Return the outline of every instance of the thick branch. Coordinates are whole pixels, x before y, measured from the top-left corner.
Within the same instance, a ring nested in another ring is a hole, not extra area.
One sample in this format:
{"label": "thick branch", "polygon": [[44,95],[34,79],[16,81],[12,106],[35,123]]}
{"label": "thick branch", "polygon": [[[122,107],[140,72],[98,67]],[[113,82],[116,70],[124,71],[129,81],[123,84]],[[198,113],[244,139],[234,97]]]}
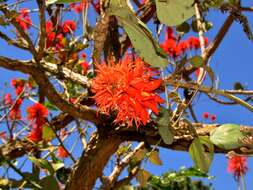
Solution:
{"label": "thick branch", "polygon": [[83,153],[80,159],[77,163],[75,168],[73,170],[69,179],[66,189],[69,190],[92,190],[96,181],[97,177],[101,176],[105,166],[118,147],[122,141],[120,137],[120,136],[115,135],[109,136],[104,131],[102,135],[102,133],[94,133],[88,145],[86,150]]}
{"label": "thick branch", "polygon": [[86,120],[88,120],[96,124],[99,124],[103,122],[99,119],[99,114],[94,110],[90,109],[88,106],[80,105],[81,104],[74,105],[65,100],[64,98],[60,96],[49,80],[46,76],[43,71],[43,67],[40,66],[40,64],[33,64],[30,62],[14,60],[8,58],[2,57],[0,57],[0,66],[11,70],[17,70],[27,74],[30,74],[41,88],[43,92],[49,100],[51,102],[56,106],[62,111],[68,113],[74,117],[76,118],[80,118]]}

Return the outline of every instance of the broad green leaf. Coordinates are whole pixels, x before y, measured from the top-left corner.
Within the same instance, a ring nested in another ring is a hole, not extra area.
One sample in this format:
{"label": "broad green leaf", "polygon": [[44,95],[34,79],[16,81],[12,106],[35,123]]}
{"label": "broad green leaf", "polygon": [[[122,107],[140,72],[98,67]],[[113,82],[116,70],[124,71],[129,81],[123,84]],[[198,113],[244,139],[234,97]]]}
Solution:
{"label": "broad green leaf", "polygon": [[58,183],[55,177],[51,176],[47,176],[43,178],[40,180],[40,185],[41,185],[43,190],[60,190]]}
{"label": "broad green leaf", "polygon": [[47,6],[51,4],[58,4],[69,3],[80,2],[80,0],[46,0],[46,4]]}
{"label": "broad green leaf", "polygon": [[205,136],[201,136],[194,139],[190,146],[189,151],[190,155],[194,162],[196,167],[200,169],[204,172],[208,172],[210,166],[212,162],[213,158],[214,151],[214,147],[212,143],[210,142],[209,138]]}
{"label": "broad green leaf", "polygon": [[160,115],[157,121],[158,127],[158,131],[164,143],[168,144],[168,145],[173,143],[173,136],[174,136],[172,131],[170,127],[169,128],[170,124],[170,114],[168,110],[165,109],[160,112]]}
{"label": "broad green leaf", "polygon": [[175,26],[179,25],[193,16],[195,12],[194,9],[193,4],[194,6],[194,0],[155,0],[156,5],[157,15],[158,19],[164,24],[168,25],[169,26]]}
{"label": "broad green leaf", "polygon": [[145,149],[140,149],[135,153],[135,157],[137,161],[140,161],[144,159],[146,155],[147,151],[148,153],[147,149],[143,148]]}
{"label": "broad green leaf", "polygon": [[128,36],[131,42],[139,56],[147,63],[155,67],[166,67],[168,64],[167,56],[166,54],[159,45],[157,41],[154,40],[151,33],[144,23],[135,16],[128,6],[125,0],[117,1],[119,0],[111,0],[110,5],[109,14],[111,15],[115,15],[122,25]]}
{"label": "broad green leaf", "polygon": [[195,56],[191,58],[190,57],[190,62],[194,67],[198,68],[203,66],[203,58],[200,56]]}
{"label": "broad green leaf", "polygon": [[134,187],[130,185],[126,185],[126,186],[121,187],[117,190],[135,190],[135,188]]}
{"label": "broad green leaf", "polygon": [[207,173],[202,171],[198,168],[193,167],[187,168],[183,168],[185,167],[181,168],[180,169],[179,174],[190,177],[197,177],[208,178],[210,179],[214,177],[207,174]]}
{"label": "broad green leaf", "polygon": [[140,185],[140,186],[144,187],[142,186],[145,186],[148,180],[151,175],[149,172],[143,169],[139,169],[138,174],[137,172],[136,178]]}
{"label": "broad green leaf", "polygon": [[234,90],[244,90],[245,89],[243,85],[239,82],[235,82],[233,86],[234,88]]}
{"label": "broad green leaf", "polygon": [[46,125],[43,126],[42,131],[42,136],[43,140],[48,141],[50,141],[55,138],[55,134],[51,126],[46,124]]}
{"label": "broad green leaf", "polygon": [[63,184],[67,184],[66,183],[71,172],[71,170],[72,169],[63,167],[61,168],[58,170],[57,169],[56,175],[57,179]]}
{"label": "broad green leaf", "polygon": [[176,27],[176,31],[180,33],[180,34],[184,34],[189,32],[190,30],[190,26],[187,22],[183,22],[183,23],[179,25]]}
{"label": "broad green leaf", "polygon": [[43,169],[45,169],[52,175],[54,175],[54,169],[49,161],[45,159],[40,159],[30,156],[27,157],[34,163],[34,164]]}
{"label": "broad green leaf", "polygon": [[155,165],[162,165],[162,162],[159,156],[159,152],[157,151],[153,151],[151,152],[150,153],[150,154],[148,158],[151,163]]}
{"label": "broad green leaf", "polygon": [[52,163],[52,168],[53,166],[54,171],[56,171],[64,167],[64,163],[60,162],[62,163],[58,162],[60,163]]}
{"label": "broad green leaf", "polygon": [[236,124],[224,124],[220,126],[212,131],[211,130],[210,138],[211,142],[217,146],[218,147],[227,150],[229,150],[241,147],[242,145],[239,141],[240,138],[244,137],[244,135],[240,130],[240,126]]}

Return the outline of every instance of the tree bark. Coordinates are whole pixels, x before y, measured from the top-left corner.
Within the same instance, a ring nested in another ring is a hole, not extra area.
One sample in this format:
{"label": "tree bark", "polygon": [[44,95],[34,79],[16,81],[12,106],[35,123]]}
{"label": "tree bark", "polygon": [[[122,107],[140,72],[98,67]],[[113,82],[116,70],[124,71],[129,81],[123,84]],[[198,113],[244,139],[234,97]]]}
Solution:
{"label": "tree bark", "polygon": [[83,153],[79,161],[78,161],[73,169],[66,187],[66,190],[92,190],[98,177],[101,177],[105,166],[118,147],[122,141],[120,137],[115,135],[110,136],[97,132],[92,135],[90,142],[87,147],[87,148]]}

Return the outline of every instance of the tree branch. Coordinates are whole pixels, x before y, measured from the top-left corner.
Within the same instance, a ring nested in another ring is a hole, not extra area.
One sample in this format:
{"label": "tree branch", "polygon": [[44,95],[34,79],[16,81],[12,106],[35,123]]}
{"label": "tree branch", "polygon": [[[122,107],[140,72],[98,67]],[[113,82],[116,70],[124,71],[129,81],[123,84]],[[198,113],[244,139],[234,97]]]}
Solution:
{"label": "tree branch", "polygon": [[111,189],[111,187],[114,187],[116,181],[121,173],[124,169],[130,162],[133,157],[139,150],[143,149],[145,144],[144,142],[140,142],[138,146],[136,146],[136,147],[133,151],[129,153],[122,159],[120,163],[115,166],[114,169],[108,178],[107,177],[106,183],[103,187],[104,190]]}
{"label": "tree branch", "polygon": [[16,41],[12,39],[2,32],[0,30],[0,38],[1,38],[6,41],[9,45],[12,45],[16,47],[24,50],[29,51],[29,48],[26,46],[22,45]]}
{"label": "tree branch", "polygon": [[39,9],[39,14],[40,26],[40,30],[38,46],[38,60],[41,60],[43,58],[46,42],[46,29],[45,12],[46,8],[45,1],[43,0],[37,0],[37,2]]}
{"label": "tree branch", "polygon": [[74,117],[79,118],[90,121],[97,125],[99,124],[103,124],[105,122],[101,119],[102,117],[105,119],[107,118],[101,114],[98,114],[96,110],[91,109],[87,106],[82,105],[78,104],[74,105],[69,102],[59,95],[58,93],[44,73],[43,71],[43,67],[40,66],[40,64],[32,64],[31,62],[14,60],[8,58],[2,57],[0,57],[0,66],[11,70],[17,70],[27,74],[29,74],[33,77],[36,82],[40,87],[47,98],[51,102],[62,111],[68,113]]}
{"label": "tree branch", "polygon": [[0,5],[0,10],[5,16],[5,17],[9,19],[12,24],[17,30],[21,36],[21,37],[25,39],[25,40],[28,44],[29,49],[33,56],[36,61],[37,59],[37,52],[30,37],[28,35],[21,27],[17,22],[15,19],[15,16],[13,16],[16,12],[15,13],[11,12],[5,4],[1,4],[3,5]]}
{"label": "tree branch", "polygon": [[87,146],[87,149],[83,153],[79,161],[78,161],[73,169],[66,186],[66,190],[82,190],[86,189],[88,190],[92,189],[98,177],[101,176],[105,166],[110,158],[118,148],[122,141],[120,136],[114,135],[109,135],[109,137],[107,132],[103,131],[102,133],[98,132],[93,134],[90,141]]}

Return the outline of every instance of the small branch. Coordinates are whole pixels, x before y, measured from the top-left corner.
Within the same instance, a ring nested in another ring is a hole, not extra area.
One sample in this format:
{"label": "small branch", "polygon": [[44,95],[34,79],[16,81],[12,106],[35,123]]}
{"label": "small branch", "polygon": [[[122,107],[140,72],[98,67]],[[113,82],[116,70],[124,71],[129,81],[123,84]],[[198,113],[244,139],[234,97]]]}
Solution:
{"label": "small branch", "polygon": [[57,133],[58,132],[54,129],[56,128],[53,128],[54,133],[56,137],[59,142],[61,147],[65,150],[70,157],[74,164],[75,162],[76,164],[76,161],[72,154],[71,154],[65,146],[63,142]]}
{"label": "small branch", "polygon": [[[213,55],[223,40],[225,36],[229,30],[230,27],[232,26],[234,19],[232,15],[229,15],[218,32],[214,39],[209,45],[207,48],[203,58],[203,62],[206,63],[209,58]],[[195,67],[191,67],[187,69],[184,74],[187,76],[188,76],[196,70],[196,68]]]}
{"label": "small branch", "polygon": [[240,7],[241,12],[242,11],[246,11],[253,12],[253,7]]}
{"label": "small branch", "polygon": [[[241,99],[237,97],[232,94],[231,94],[224,90],[220,90],[208,87],[194,83],[188,83],[177,81],[171,79],[167,79],[165,82],[165,85],[170,85],[178,87],[183,88],[189,89],[196,90],[206,93],[212,93],[218,95],[220,95],[229,99],[243,106],[249,110],[253,112],[253,106]],[[238,92],[240,92],[239,90]]]}
{"label": "small branch", "polygon": [[136,168],[132,169],[128,176],[116,182],[115,183],[113,187],[111,188],[114,190],[116,190],[123,186],[128,185],[131,181],[137,174],[139,170],[139,167],[134,167]]}
{"label": "small branch", "polygon": [[24,50],[29,51],[29,48],[27,46],[21,45],[22,44],[8,37],[7,35],[0,31],[0,38],[4,40],[10,45],[12,45],[16,47]]}
{"label": "small branch", "polygon": [[108,178],[107,182],[105,187],[102,188],[106,189],[110,189],[113,185],[114,187],[114,184],[121,173],[124,169],[130,162],[133,157],[139,150],[143,149],[145,144],[144,142],[140,142],[133,151],[129,153],[123,158],[121,162],[114,167],[114,169]]}
{"label": "small branch", "polygon": [[36,61],[37,59],[37,52],[30,37],[28,35],[21,27],[18,23],[13,15],[13,13],[4,5],[0,5],[0,10],[5,16],[5,17],[9,19],[12,24],[17,30],[21,36],[21,37],[25,39],[25,40],[28,44],[29,49],[33,56]]}
{"label": "small branch", "polygon": [[44,54],[45,47],[46,41],[46,27],[45,12],[46,8],[45,1],[43,0],[37,0],[37,2],[39,9],[39,13],[40,29],[39,37],[38,48],[38,60],[41,60],[43,58]]}
{"label": "small branch", "polygon": [[10,179],[0,178],[0,188],[7,189],[13,188],[17,189],[21,187],[21,186],[25,188],[32,188],[33,186],[25,181],[26,180],[22,180]]}
{"label": "small branch", "polygon": [[234,19],[232,15],[229,15],[220,29],[215,38],[210,44],[208,47],[204,57],[206,59],[210,58],[212,56],[219,46],[227,33],[229,29],[233,23]]}
{"label": "small branch", "polygon": [[[34,187],[38,189],[42,189],[41,188],[38,184],[33,181],[32,181],[27,177],[13,164],[12,163],[12,162],[7,159],[4,159],[11,168],[24,179],[30,184]],[[2,155],[1,156],[2,158]]]}

